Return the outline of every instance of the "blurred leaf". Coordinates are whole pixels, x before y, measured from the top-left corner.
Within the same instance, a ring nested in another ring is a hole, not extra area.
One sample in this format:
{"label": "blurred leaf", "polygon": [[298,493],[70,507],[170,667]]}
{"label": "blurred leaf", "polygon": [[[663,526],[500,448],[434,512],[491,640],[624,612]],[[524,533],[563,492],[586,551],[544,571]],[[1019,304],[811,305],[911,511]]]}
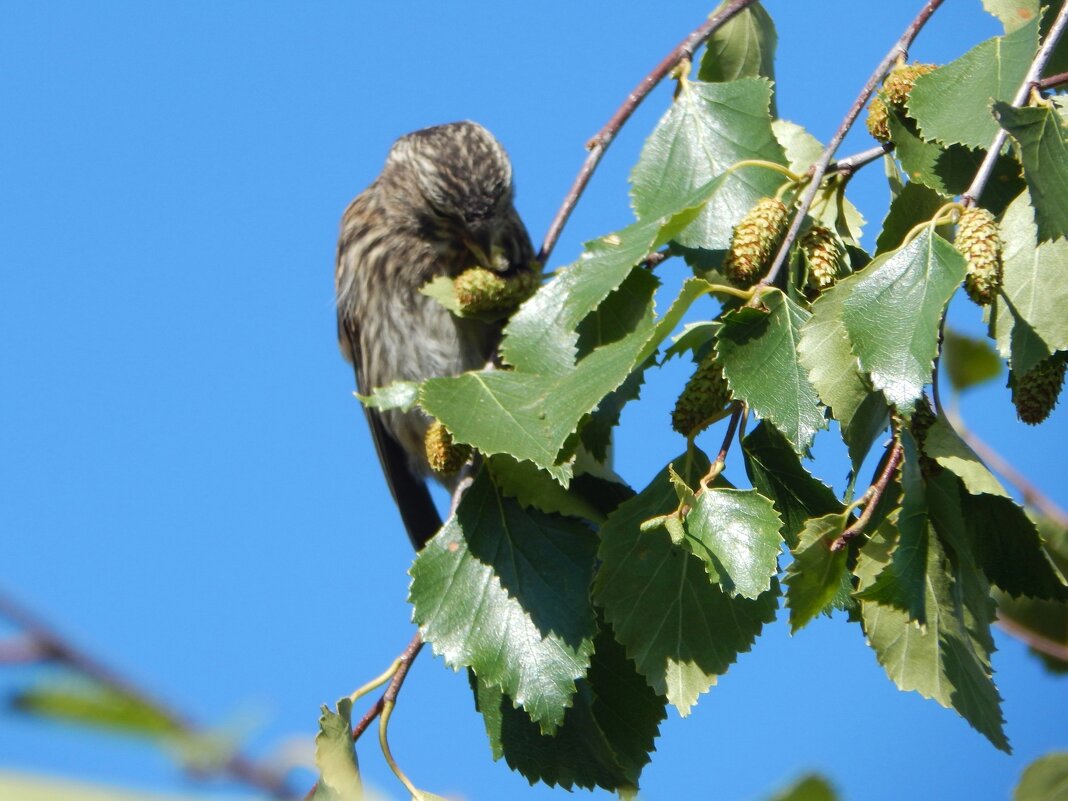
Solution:
{"label": "blurred leaf", "polygon": [[946,305],[964,277],[966,266],[964,257],[947,242],[927,227],[901,249],[878,257],[851,282],[852,290],[843,303],[842,317],[853,349],[877,389],[881,389],[889,402],[901,409],[910,409],[930,379],[934,358],[937,354],[939,326]]}
{"label": "blurred leaf", "polygon": [[1003,243],[1004,286],[991,307],[990,324],[992,336],[996,338],[1000,355],[1009,359],[1011,368],[1022,375],[1057,351],[1068,350],[1068,314],[1063,313],[1068,306],[1068,281],[1063,280],[1063,267],[1068,261],[1068,241],[1037,243],[1037,230],[1028,192],[1024,192],[1006,211],[1000,226]]}
{"label": "blurred leaf", "polygon": [[807,372],[798,362],[797,349],[802,327],[811,315],[776,289],[762,297],[766,309],[740,308],[724,315],[716,344],[717,358],[735,398],[745,400],[757,416],[775,425],[800,453],[806,453],[817,431],[827,425],[817,395],[809,381]]}
{"label": "blurred leaf", "polygon": [[1031,763],[1026,767],[1014,792],[1013,801],[1068,801],[1068,750],[1044,755]]}
{"label": "blurred leaf", "polygon": [[909,182],[892,201],[876,244],[876,254],[881,255],[898,249],[906,236],[916,225],[931,220],[937,211],[946,203],[947,199],[934,190],[919,183]]}
{"label": "blurred leaf", "polygon": [[994,104],[994,113],[1001,125],[1019,145],[1024,176],[1029,189],[1034,210],[1039,242],[1062,239],[1068,234],[1068,123],[1063,112],[1052,103],[1038,107],[1016,108],[1007,103],[999,102]]}
{"label": "blurred leaf", "polygon": [[[1023,597],[1014,598],[1004,592],[995,592],[999,619],[1011,625],[1010,632],[1028,644],[1032,653],[1042,660],[1047,669],[1055,673],[1068,673],[1068,658],[1058,658],[1051,651],[1057,652],[1068,657],[1068,603],[1042,600]],[[1044,650],[1036,648],[1040,640],[1053,646]]]}
{"label": "blurred leaf", "polygon": [[851,578],[847,565],[848,549],[831,552],[830,545],[848,527],[848,516],[844,514],[830,514],[807,521],[793,552],[794,560],[788,567],[783,581],[787,586],[786,601],[790,611],[790,631],[794,634],[819,614],[841,604],[852,590]]}
{"label": "blurred leaf", "polygon": [[[602,528],[602,542],[598,555],[602,562],[595,584],[594,597],[626,651],[653,689],[664,695],[685,716],[696,701],[736,659],[738,654],[749,649],[764,625],[775,617],[777,585],[754,601],[739,597],[733,598],[711,582],[701,560],[675,544],[662,526],[643,533],[642,522],[672,512],[679,503],[666,468],[636,497],[620,506]],[[709,467],[706,457],[696,456],[688,461],[682,456],[673,463],[688,485],[694,485]]]}
{"label": "blurred leaf", "polygon": [[412,567],[410,596],[414,618],[427,642],[454,669],[470,666],[485,684],[498,687],[512,697],[547,734],[558,728],[575,692],[575,680],[586,675],[593,648],[594,616],[589,596],[596,542],[587,525],[522,507],[515,501],[500,495],[484,472],[480,474],[465,494],[456,513],[418,555]]}
{"label": "blurred leaf", "polygon": [[419,387],[418,382],[396,381],[385,387],[375,388],[369,396],[357,394],[357,397],[364,406],[386,410],[391,409],[410,410],[417,404]]}
{"label": "blurred leaf", "polygon": [[312,801],[360,801],[364,796],[353,740],[351,716],[352,702],[349,697],[338,700],[335,713],[324,705],[319,720],[319,731],[315,738],[315,762],[320,774]]}
{"label": "blurred leaf", "polygon": [[[708,41],[705,52],[701,60],[698,75],[700,81],[715,82],[726,82],[749,77],[763,77],[775,82],[774,63],[777,35],[773,20],[760,3],[756,2],[743,10],[718,29]],[[722,10],[726,3],[722,3],[711,13],[715,14]]]}
{"label": "blurred leaf", "polygon": [[953,389],[959,392],[987,382],[999,376],[1002,371],[1002,362],[996,351],[987,339],[978,339],[961,334],[947,327],[944,331],[943,346],[941,363],[945,370]]}
{"label": "blurred leaf", "polygon": [[611,791],[637,787],[642,768],[649,762],[661,721],[666,717],[665,700],[651,689],[606,627],[595,637],[595,649],[587,679],[579,681],[573,705],[566,711],[564,721],[554,735],[546,735],[498,689],[487,686],[470,674],[476,694],[477,707],[483,716],[494,759],[504,757],[509,766],[532,782],[541,781],[551,786],[592,788],[599,786]]}
{"label": "blurred leaf", "polygon": [[1003,24],[1007,33],[1014,31],[1025,25],[1037,17],[1040,11],[1040,0],[982,0],[984,8],[991,14],[999,19]]}
{"label": "blurred leaf", "polygon": [[747,475],[756,489],[773,500],[777,511],[783,519],[782,535],[791,549],[798,546],[798,536],[809,519],[842,512],[844,508],[831,488],[812,476],[802,465],[796,453],[781,433],[767,423],[761,423],[741,442]]}
{"label": "blurred leaf", "polygon": [[37,686],[16,692],[11,698],[10,705],[17,711],[62,722],[150,738],[185,737],[185,731],[164,712],[143,700],[106,685],[87,679],[71,677],[59,677],[40,682]]}
{"label": "blurred leaf", "polygon": [[1008,34],[988,40],[974,47],[958,59],[918,78],[908,100],[908,114],[918,122],[923,138],[949,144],[957,143],[975,148],[988,148],[999,128],[990,111],[991,100],[1011,100],[1021,85],[1037,49],[1038,37],[1038,18]]}
{"label": "blurred leaf", "polygon": [[[680,199],[742,160],[756,159],[785,164],[785,154],[772,134],[769,110],[771,86],[765,78],[744,78],[727,83],[681,82],[678,96],[645,143],[640,158],[631,175],[633,207],[640,218],[656,215],[676,205]],[[716,193],[691,224],[672,238],[687,248],[722,249],[728,246],[733,225],[762,197],[772,195],[785,180],[782,175],[767,169],[745,168],[729,175],[722,189]]]}
{"label": "blurred leaf", "polygon": [[710,572],[730,594],[754,599],[770,590],[772,581],[778,570],[778,557],[783,539],[779,534],[782,522],[772,502],[755,490],[711,488],[700,492],[685,519],[686,537],[683,543],[710,568]]}
{"label": "blurred leaf", "polygon": [[[953,707],[998,748],[1008,752],[1009,746],[1004,734],[999,695],[993,683],[990,655],[995,648],[988,629],[993,613],[988,586],[975,566],[962,562],[955,566],[947,557],[938,537],[930,537],[927,552],[925,599],[927,624],[924,628],[910,620],[907,612],[872,601],[862,601],[861,608],[864,630],[870,644],[891,680],[903,691],[914,690],[946,707]],[[869,587],[890,561],[890,542],[885,524],[874,533],[860,551],[855,571],[861,592]]]}
{"label": "blurred leaf", "polygon": [[838,801],[838,796],[833,787],[828,780],[817,774],[809,774],[801,778],[790,787],[772,797],[769,801]]}
{"label": "blurred leaf", "polygon": [[843,438],[848,445],[854,472],[859,468],[874,441],[889,423],[889,408],[882,393],[873,389],[850,345],[848,333],[842,320],[844,302],[861,276],[854,274],[823,292],[812,307],[812,315],[802,328],[798,348],[799,361],[808,372],[808,377],[823,403],[829,407],[833,416],[841,425]]}
{"label": "blurred leaf", "polygon": [[[153,793],[132,791],[128,789],[59,779],[49,776],[40,776],[29,774],[0,771],[0,798],[16,801],[204,801],[204,795],[162,795]],[[242,795],[239,801],[256,801],[253,797]]]}

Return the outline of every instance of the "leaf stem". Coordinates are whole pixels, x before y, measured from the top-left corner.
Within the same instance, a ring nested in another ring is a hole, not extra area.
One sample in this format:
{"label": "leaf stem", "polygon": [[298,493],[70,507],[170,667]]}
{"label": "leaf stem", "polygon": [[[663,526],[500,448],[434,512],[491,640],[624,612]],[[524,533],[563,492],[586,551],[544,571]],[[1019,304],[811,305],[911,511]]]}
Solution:
{"label": "leaf stem", "polygon": [[[202,737],[206,731],[185,716],[152,696],[123,676],[65,638],[39,617],[9,595],[0,591],[0,615],[21,629],[28,642],[33,643],[38,653],[38,660],[54,661],[153,710],[184,735],[191,738]],[[249,786],[257,788],[278,799],[291,799],[296,797],[286,782],[283,775],[267,765],[240,754],[233,754],[222,764],[221,771]]]}
{"label": "leaf stem", "polygon": [[768,273],[761,283],[768,285],[773,284],[786,261],[789,252],[800,231],[806,215],[814,200],[834,154],[887,72],[906,54],[909,47],[922,28],[944,0],[928,0],[920,11],[871,75],[845,116],[827,147],[810,169],[809,183],[799,202],[791,224]]}
{"label": "leaf stem", "polygon": [[832,552],[840,551],[854,538],[864,532],[872,517],[876,508],[892,478],[901,462],[904,453],[902,445],[895,440],[885,465],[876,482],[869,487],[860,500],[865,504],[862,512],[856,521],[844,530],[842,534],[832,542],[830,548]]}
{"label": "leaf stem", "polygon": [[710,18],[686,37],[648,74],[635,87],[604,126],[585,144],[588,154],[563,202],[552,221],[536,259],[543,265],[547,265],[552,252],[566,223],[605,152],[622,127],[637,108],[658,84],[682,61],[692,59],[695,50],[717,30],[734,16],[756,0],[734,0],[721,11]]}
{"label": "leaf stem", "polygon": [[[1041,74],[1052,55],[1055,47],[1068,22],[1068,5],[1063,5],[1012,101],[1012,106],[1017,107],[1021,106],[1035,88],[1041,88]],[[986,154],[971,184],[962,196],[962,203],[967,207],[974,205],[984,189],[992,174],[1001,151],[1008,137],[1008,132],[1000,127]],[[1063,76],[1053,76],[1059,78]]]}
{"label": "leaf stem", "polygon": [[740,401],[734,401],[730,420],[719,451],[708,472],[700,481],[702,489],[707,489],[709,484],[724,470],[726,463],[726,458],[735,436],[745,405]]}
{"label": "leaf stem", "polygon": [[1036,82],[1036,87],[1041,90],[1047,90],[1068,83],[1068,72],[1062,72],[1042,79]]}
{"label": "leaf stem", "polygon": [[387,689],[380,700],[381,712],[379,723],[379,741],[384,758],[394,773],[415,799],[419,796],[419,791],[399,767],[392,754],[388,742],[387,733],[389,720],[395,707],[397,697],[412,664],[423,646],[422,636],[418,632],[412,639],[402,655],[398,659],[399,664]]}

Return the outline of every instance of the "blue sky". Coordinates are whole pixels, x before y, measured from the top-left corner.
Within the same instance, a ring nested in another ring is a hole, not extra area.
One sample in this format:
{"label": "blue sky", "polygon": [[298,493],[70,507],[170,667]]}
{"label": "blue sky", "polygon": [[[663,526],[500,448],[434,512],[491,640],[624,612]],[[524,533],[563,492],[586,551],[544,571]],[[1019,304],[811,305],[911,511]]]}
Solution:
{"label": "blue sky", "polygon": [[[412,635],[406,592],[410,549],[387,494],[334,337],[332,272],[338,220],[346,203],[376,175],[393,138],[415,128],[461,118],[477,119],[496,133],[513,156],[520,211],[538,242],[584,156],[583,145],[648,70],[712,8],[695,2],[365,3],[8,3],[0,7],[0,266],[0,338],[5,343],[0,436],[0,584],[135,679],[207,723],[251,728],[250,749],[259,754],[314,734],[318,709],[380,672]],[[1024,764],[1050,748],[1068,745],[1060,715],[1068,695],[1016,641],[999,634],[995,662],[1015,757],[1002,756],[952,712],[891,686],[855,626],[821,619],[792,639],[781,622],[772,627],[685,719],[668,718],[644,780],[644,798],[756,799],[806,769],[821,769],[853,801],[907,798],[1006,798]],[[920,2],[768,1],[780,31],[778,110],[826,140],[876,63],[907,24]],[[491,759],[466,681],[425,653],[410,676],[391,728],[395,755],[423,788],[476,801],[551,797]],[[168,759],[135,742],[99,737],[0,715],[0,769],[21,769],[164,790],[188,787]],[[997,383],[965,398],[964,414],[977,431],[1065,506],[1062,449],[1068,430],[1064,408],[1039,430],[1014,423],[1007,390]],[[643,140],[671,100],[662,86],[635,115],[607,155],[555,252],[552,268],[576,258],[583,242],[630,221],[625,181]],[[617,470],[639,487],[683,446],[667,426],[672,394],[664,387],[627,410],[617,447]],[[999,29],[976,0],[948,2],[913,49],[919,60],[947,61]],[[877,231],[889,195],[878,164],[855,178],[850,193]],[[847,469],[831,433],[816,449],[816,472],[839,485]],[[368,780],[402,798],[370,740],[360,750]],[[981,332],[979,312],[963,303],[952,312],[958,329]],[[678,363],[664,370],[667,386],[679,387],[686,369]],[[862,131],[846,141],[843,156],[871,145]],[[25,671],[0,672],[0,691],[28,677]]]}

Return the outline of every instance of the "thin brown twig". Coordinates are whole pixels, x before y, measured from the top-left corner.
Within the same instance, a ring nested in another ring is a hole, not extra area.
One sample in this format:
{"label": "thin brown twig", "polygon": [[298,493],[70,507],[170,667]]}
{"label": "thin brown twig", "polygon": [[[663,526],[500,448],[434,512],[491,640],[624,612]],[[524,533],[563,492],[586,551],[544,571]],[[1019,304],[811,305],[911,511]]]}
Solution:
{"label": "thin brown twig", "polygon": [[692,58],[697,48],[720,27],[756,0],[735,0],[721,11],[710,18],[686,37],[647,75],[642,79],[608,121],[587,143],[588,154],[563,202],[552,221],[537,257],[541,264],[546,265],[562,231],[598,164],[623,125],[654,88],[683,60]]}
{"label": "thin brown twig", "polygon": [[1024,642],[1027,646],[1048,656],[1068,663],[1068,646],[1050,639],[1029,628],[1020,624],[999,612],[996,623],[1009,634]]}
{"label": "thin brown twig", "polygon": [[718,454],[715,462],[721,464],[725,464],[726,457],[734,439],[744,408],[744,404],[737,400],[734,405],[735,406],[726,431]]}
{"label": "thin brown twig", "polygon": [[1047,90],[1068,83],[1068,72],[1063,72],[1044,78],[1036,82],[1035,87],[1041,90]]}
{"label": "thin brown twig", "polygon": [[843,159],[838,160],[828,165],[827,174],[836,173],[847,178],[851,176],[862,167],[877,160],[894,149],[893,143],[887,142]]}
{"label": "thin brown twig", "polygon": [[50,654],[39,642],[32,637],[23,635],[22,636],[12,637],[0,642],[0,665],[21,665],[38,663],[48,661]]}
{"label": "thin brown twig", "polygon": [[[1053,53],[1055,47],[1068,22],[1068,5],[1064,5],[1061,9],[1012,101],[1012,106],[1017,107],[1021,106],[1035,88],[1039,88],[1041,74]],[[1008,132],[1000,126],[972,183],[962,196],[962,203],[966,208],[974,205],[982,193],[991,175],[1008,136]]]}
{"label": "thin brown twig", "polygon": [[856,521],[844,530],[842,534],[831,543],[830,551],[838,551],[845,547],[850,540],[863,533],[871,519],[878,504],[901,462],[904,452],[900,443],[895,441],[886,463],[876,482],[869,487],[863,496],[864,509]]}
{"label": "thin brown twig", "polygon": [[[0,592],[0,616],[15,624],[27,638],[33,641],[44,659],[56,661],[94,681],[104,685],[149,707],[162,716],[175,728],[191,738],[202,736],[206,731],[186,716],[158,700],[110,667],[99,661],[61,635],[39,617],[9,595]],[[269,767],[241,754],[233,754],[222,766],[223,771],[239,781],[268,793],[277,799],[291,799],[296,797],[286,782],[284,776]]]}
{"label": "thin brown twig", "polygon": [[809,169],[809,182],[799,202],[790,226],[767,275],[760,283],[772,286],[786,261],[788,254],[804,222],[805,216],[812,205],[834,154],[883,78],[899,59],[906,57],[908,49],[919,32],[944,0],[927,0],[924,6],[877,67],[852,105],[828,145],[815,164]]}

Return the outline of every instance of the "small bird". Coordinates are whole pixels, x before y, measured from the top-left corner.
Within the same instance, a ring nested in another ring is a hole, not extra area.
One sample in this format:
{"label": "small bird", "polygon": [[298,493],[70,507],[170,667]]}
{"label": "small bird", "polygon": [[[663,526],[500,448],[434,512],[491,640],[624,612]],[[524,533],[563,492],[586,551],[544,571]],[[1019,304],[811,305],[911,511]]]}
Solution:
{"label": "small bird", "polygon": [[[401,137],[393,144],[380,175],[347,208],[342,218],[335,273],[339,343],[343,356],[354,365],[358,390],[362,395],[397,381],[418,381],[482,368],[493,362],[503,323],[455,316],[419,289],[438,276],[454,276],[475,265],[509,276],[534,267],[534,255],[529,236],[515,209],[511,163],[501,144],[482,126],[466,120],[419,130]],[[413,545],[418,551],[442,524],[424,480],[431,475],[423,440],[431,419],[421,410],[381,410],[364,407],[384,474]]]}

